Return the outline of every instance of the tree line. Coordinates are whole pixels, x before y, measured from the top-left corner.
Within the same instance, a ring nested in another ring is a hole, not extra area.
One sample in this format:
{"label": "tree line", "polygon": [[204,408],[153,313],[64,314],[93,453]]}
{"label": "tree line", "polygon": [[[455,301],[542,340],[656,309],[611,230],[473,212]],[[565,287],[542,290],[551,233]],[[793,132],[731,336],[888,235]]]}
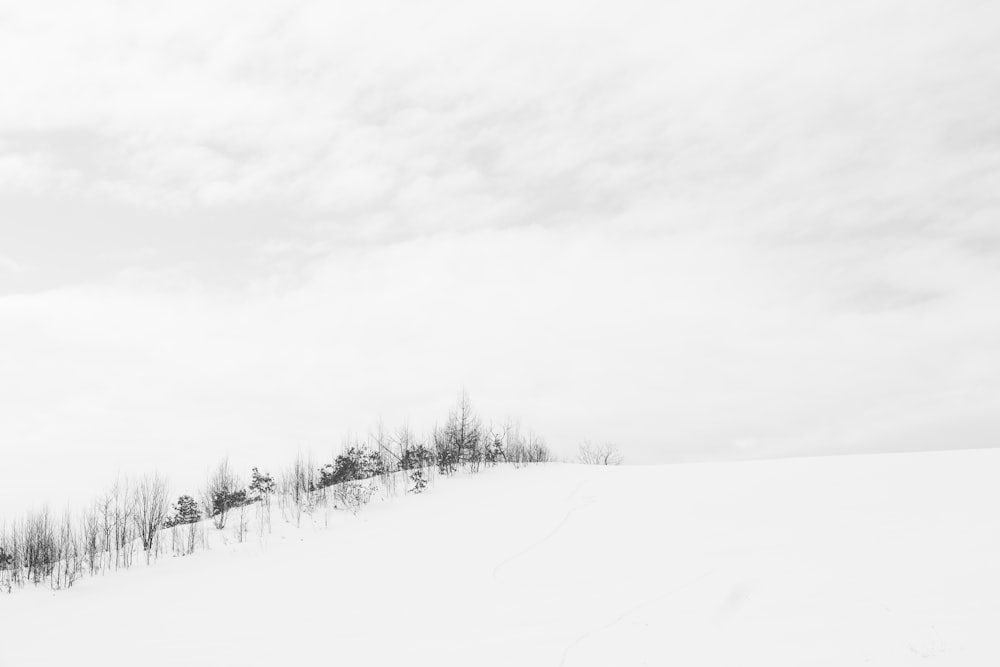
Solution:
{"label": "tree line", "polygon": [[135,480],[121,478],[83,510],[55,515],[47,508],[32,512],[0,527],[0,587],[8,591],[27,584],[47,585],[53,589],[69,588],[84,575],[94,576],[133,566],[138,559],[148,564],[162,555],[185,556],[208,546],[208,529],[226,530],[243,542],[253,520],[261,533],[270,531],[272,510],[277,508],[284,520],[298,524],[303,514],[322,506],[358,512],[379,488],[394,493],[422,493],[433,474],[451,475],[461,471],[473,473],[501,463],[524,464],[553,460],[545,441],[509,422],[498,428],[485,426],[464,390],[443,424],[421,438],[405,427],[389,433],[380,425],[367,439],[350,442],[332,462],[318,463],[301,454],[275,477],[254,467],[245,483],[226,458],[213,468],[201,488],[171,499],[168,479],[154,472]]}

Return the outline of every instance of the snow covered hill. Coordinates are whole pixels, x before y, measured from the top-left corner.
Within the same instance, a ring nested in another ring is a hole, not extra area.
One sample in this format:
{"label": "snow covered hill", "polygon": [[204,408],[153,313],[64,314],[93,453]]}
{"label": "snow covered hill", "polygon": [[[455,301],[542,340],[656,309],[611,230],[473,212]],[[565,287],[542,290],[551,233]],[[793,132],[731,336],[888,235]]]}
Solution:
{"label": "snow covered hill", "polygon": [[82,581],[66,592],[31,588],[0,597],[0,665],[270,665],[303,664],[388,665],[788,665],[1000,665],[1000,484],[1000,449],[716,464],[609,468],[553,464],[437,480],[426,492],[371,505],[357,514],[323,511],[293,527],[276,518],[270,535],[251,535],[243,544],[218,542],[211,550]]}

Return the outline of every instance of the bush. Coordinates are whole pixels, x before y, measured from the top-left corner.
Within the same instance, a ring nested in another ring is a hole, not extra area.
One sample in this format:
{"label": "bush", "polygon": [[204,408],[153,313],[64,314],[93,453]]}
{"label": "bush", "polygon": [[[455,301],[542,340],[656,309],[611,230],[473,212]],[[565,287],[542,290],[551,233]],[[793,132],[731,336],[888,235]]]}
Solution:
{"label": "bush", "polygon": [[181,495],[174,505],[174,513],[166,521],[164,526],[168,528],[179,525],[196,523],[202,519],[202,515],[197,502],[191,495]]}
{"label": "bush", "polygon": [[450,413],[448,419],[443,427],[435,429],[433,437],[439,469],[444,474],[453,473],[461,464],[468,464],[475,471],[483,459],[483,451],[486,438],[480,419],[473,407],[467,393],[463,390],[455,407]]}
{"label": "bush", "polygon": [[212,516],[214,517],[227,512],[231,509],[240,507],[249,503],[249,501],[246,490],[241,489],[237,490],[222,490],[218,491],[213,495]]}
{"label": "bush", "polygon": [[423,468],[418,468],[409,476],[414,485],[409,491],[413,493],[421,493],[427,487],[427,482]]}
{"label": "bush", "polygon": [[455,472],[460,461],[459,453],[457,449],[450,447],[445,444],[437,447],[436,459],[440,474],[451,474]]}
{"label": "bush", "polygon": [[400,460],[400,466],[402,470],[409,470],[417,468],[421,468],[432,465],[436,462],[435,452],[422,444],[415,447],[411,447],[405,450]]}
{"label": "bush", "polygon": [[257,467],[252,468],[251,482],[249,486],[249,495],[252,500],[260,500],[268,497],[276,491],[276,485],[271,475],[265,473],[261,474]]}
{"label": "bush", "polygon": [[495,464],[506,460],[502,435],[497,434],[493,434],[486,444],[484,450],[484,459],[487,464]]}
{"label": "bush", "polygon": [[579,463],[594,465],[620,465],[624,460],[623,456],[615,445],[608,443],[601,445],[594,445],[586,441],[579,446],[577,458]]}
{"label": "bush", "polygon": [[381,475],[386,472],[384,463],[378,453],[370,450],[363,446],[349,447],[345,452],[337,457],[334,464],[327,464],[320,469],[320,477],[318,486],[322,488],[351,481],[365,479]]}
{"label": "bush", "polygon": [[357,481],[350,481],[339,484],[334,492],[334,497],[338,504],[342,505],[355,514],[365,505],[370,501],[374,491],[370,485]]}
{"label": "bush", "polygon": [[239,480],[231,470],[228,459],[224,459],[216,468],[210,476],[203,492],[203,503],[207,515],[212,518],[213,524],[220,530],[225,527],[230,509],[244,505],[248,502],[246,491],[242,489]]}
{"label": "bush", "polygon": [[552,455],[543,439],[535,435],[529,435],[527,440],[518,433],[514,433],[509,439],[505,452],[505,461],[516,464],[547,462],[552,460]]}

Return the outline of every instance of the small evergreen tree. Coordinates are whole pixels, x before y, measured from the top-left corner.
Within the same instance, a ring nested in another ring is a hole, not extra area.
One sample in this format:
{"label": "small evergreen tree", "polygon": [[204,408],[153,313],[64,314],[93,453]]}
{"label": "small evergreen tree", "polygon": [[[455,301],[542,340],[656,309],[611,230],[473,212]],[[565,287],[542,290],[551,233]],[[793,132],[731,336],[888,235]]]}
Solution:
{"label": "small evergreen tree", "polygon": [[239,489],[231,491],[219,490],[213,497],[212,515],[216,516],[227,513],[231,509],[240,507],[248,503],[247,492],[243,489]]}
{"label": "small evergreen tree", "polygon": [[264,499],[274,493],[276,489],[276,485],[271,475],[265,473],[263,474],[259,472],[258,468],[254,467],[252,470],[252,475],[251,482],[249,486],[249,498],[254,501]]}
{"label": "small evergreen tree", "polygon": [[337,482],[335,482],[337,475],[337,467],[333,464],[325,464],[319,471],[319,480],[318,487],[323,488],[331,486]]}
{"label": "small evergreen tree", "polygon": [[495,464],[500,462],[506,460],[502,436],[494,433],[487,442],[484,449],[484,460],[489,464]]}
{"label": "small evergreen tree", "polygon": [[439,472],[447,475],[455,472],[459,462],[459,457],[458,450],[446,445],[444,446],[438,446],[436,458]]}
{"label": "small evergreen tree", "polygon": [[405,450],[400,460],[400,467],[404,470],[410,470],[416,468],[422,468],[434,464],[436,457],[434,451],[422,444]]}
{"label": "small evergreen tree", "polygon": [[202,515],[197,502],[192,496],[184,494],[180,496],[174,505],[174,511],[172,516],[167,519],[164,526],[169,527],[186,524],[196,523],[201,520]]}
{"label": "small evergreen tree", "polygon": [[334,464],[328,464],[319,469],[319,488],[330,486],[335,484],[374,477],[385,473],[385,465],[380,455],[364,446],[352,446],[336,458]]}
{"label": "small evergreen tree", "polygon": [[427,484],[423,468],[418,468],[409,476],[414,485],[410,490],[413,493],[419,493],[423,492]]}

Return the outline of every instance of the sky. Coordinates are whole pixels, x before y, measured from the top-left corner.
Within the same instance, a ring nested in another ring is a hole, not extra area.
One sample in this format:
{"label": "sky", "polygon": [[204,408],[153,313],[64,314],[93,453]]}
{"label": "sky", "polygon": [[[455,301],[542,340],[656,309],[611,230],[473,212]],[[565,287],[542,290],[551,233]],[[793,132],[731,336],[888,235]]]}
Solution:
{"label": "sky", "polygon": [[203,478],[209,466],[227,454],[240,466],[280,467],[300,450],[328,456],[378,423],[424,431],[442,420],[463,387],[488,420],[517,419],[568,458],[582,440],[616,442],[630,464],[996,446],[1000,421],[1000,4],[970,0],[554,2],[340,1],[0,2],[0,510],[94,492],[116,475],[160,469],[183,488]]}

